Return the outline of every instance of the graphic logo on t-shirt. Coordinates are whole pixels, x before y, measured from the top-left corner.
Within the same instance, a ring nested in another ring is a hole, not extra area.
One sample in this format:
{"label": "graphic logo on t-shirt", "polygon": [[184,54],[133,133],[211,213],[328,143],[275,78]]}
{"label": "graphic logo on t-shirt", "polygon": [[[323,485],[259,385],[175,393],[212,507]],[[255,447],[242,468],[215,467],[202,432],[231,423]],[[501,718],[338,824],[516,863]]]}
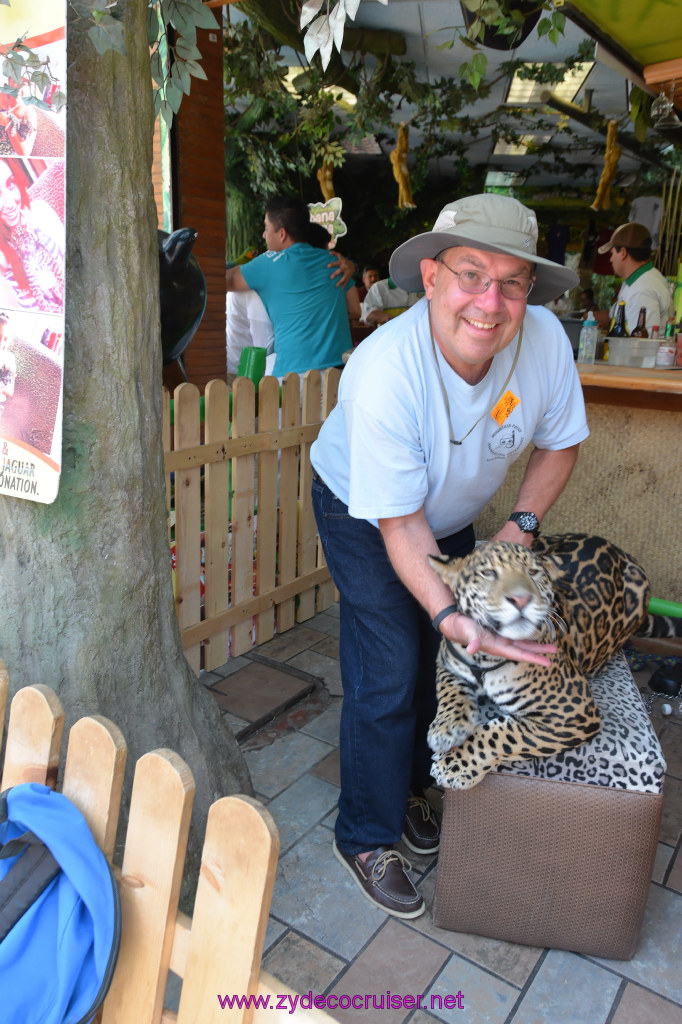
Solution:
{"label": "graphic logo on t-shirt", "polygon": [[505,459],[516,456],[524,446],[524,437],[521,425],[513,422],[506,422],[495,431],[487,445],[492,458]]}

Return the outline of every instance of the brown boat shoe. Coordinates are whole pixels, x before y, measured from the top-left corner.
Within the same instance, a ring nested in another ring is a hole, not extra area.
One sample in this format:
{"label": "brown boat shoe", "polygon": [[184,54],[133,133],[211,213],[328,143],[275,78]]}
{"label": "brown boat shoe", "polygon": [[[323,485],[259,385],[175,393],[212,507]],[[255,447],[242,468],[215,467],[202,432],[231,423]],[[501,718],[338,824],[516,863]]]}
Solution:
{"label": "brown boat shoe", "polygon": [[378,908],[395,917],[407,919],[418,917],[425,911],[424,900],[409,878],[407,873],[412,867],[404,856],[391,847],[382,846],[370,852],[364,863],[357,855],[347,854],[340,850],[334,840],[333,845],[334,855],[356,882],[367,899]]}
{"label": "brown boat shoe", "polygon": [[431,855],[438,851],[440,843],[440,828],[439,823],[428,801],[423,797],[410,794],[408,798],[408,803],[402,836],[402,840],[409,849],[418,854],[425,855]]}

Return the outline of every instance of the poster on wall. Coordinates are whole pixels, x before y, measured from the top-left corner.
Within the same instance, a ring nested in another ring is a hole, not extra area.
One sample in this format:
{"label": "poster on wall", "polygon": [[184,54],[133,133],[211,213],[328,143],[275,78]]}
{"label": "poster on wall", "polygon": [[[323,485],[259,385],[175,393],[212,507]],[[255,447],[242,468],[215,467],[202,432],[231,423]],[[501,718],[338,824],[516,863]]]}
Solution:
{"label": "poster on wall", "polygon": [[66,55],[65,40],[66,3],[61,0],[0,0],[0,494],[51,504],[57,496],[61,466],[64,320]]}

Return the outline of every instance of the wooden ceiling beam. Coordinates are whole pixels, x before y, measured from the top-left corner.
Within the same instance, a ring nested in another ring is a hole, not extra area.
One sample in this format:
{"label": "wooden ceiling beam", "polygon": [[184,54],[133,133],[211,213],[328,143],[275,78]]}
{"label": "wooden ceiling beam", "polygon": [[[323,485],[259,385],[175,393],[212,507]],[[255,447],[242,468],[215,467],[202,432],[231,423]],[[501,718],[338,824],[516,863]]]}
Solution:
{"label": "wooden ceiling beam", "polygon": [[645,66],[643,69],[643,76],[645,81],[649,84],[675,81],[678,86],[682,87],[682,57],[671,60]]}

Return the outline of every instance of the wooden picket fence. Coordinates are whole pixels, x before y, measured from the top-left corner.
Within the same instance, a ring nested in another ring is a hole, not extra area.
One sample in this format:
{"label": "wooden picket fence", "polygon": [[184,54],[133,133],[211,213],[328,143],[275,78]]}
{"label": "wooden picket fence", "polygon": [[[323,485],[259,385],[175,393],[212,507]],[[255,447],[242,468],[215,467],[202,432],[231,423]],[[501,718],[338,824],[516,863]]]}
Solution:
{"label": "wooden picket fence", "polygon": [[[97,1020],[104,1024],[268,1024],[286,1020],[308,1024],[332,1024],[331,1018],[319,1009],[300,1009],[296,994],[260,967],[279,850],[278,830],[270,814],[258,801],[244,795],[219,798],[209,808],[192,918],[178,909],[195,785],[189,766],[172,750],[161,748],[142,755],[135,765],[125,846],[120,865],[113,863],[121,898],[122,923],[120,952],[110,988]],[[57,788],[79,808],[104,854],[113,862],[127,751],[125,739],[117,725],[99,714],[82,718],[71,727],[62,761],[64,711],[58,695],[48,685],[36,684],[18,690],[11,702],[4,756],[0,769],[0,791],[29,781]],[[178,1012],[163,1007],[170,970],[183,979]],[[9,692],[9,675],[0,659],[0,749]],[[221,1006],[226,995],[243,998],[241,1005]]]}
{"label": "wooden picket fence", "polygon": [[164,389],[164,445],[169,534],[173,559],[176,606],[185,655],[195,672],[214,668],[332,605],[334,590],[318,538],[310,494],[312,469],[308,455],[322,423],[336,403],[340,370],[330,369],[302,375],[288,374],[281,386],[275,377],[261,379],[257,395],[251,379],[237,376],[231,389],[222,379],[208,382],[202,402],[198,387],[185,382],[174,390],[172,417],[170,393]]}

